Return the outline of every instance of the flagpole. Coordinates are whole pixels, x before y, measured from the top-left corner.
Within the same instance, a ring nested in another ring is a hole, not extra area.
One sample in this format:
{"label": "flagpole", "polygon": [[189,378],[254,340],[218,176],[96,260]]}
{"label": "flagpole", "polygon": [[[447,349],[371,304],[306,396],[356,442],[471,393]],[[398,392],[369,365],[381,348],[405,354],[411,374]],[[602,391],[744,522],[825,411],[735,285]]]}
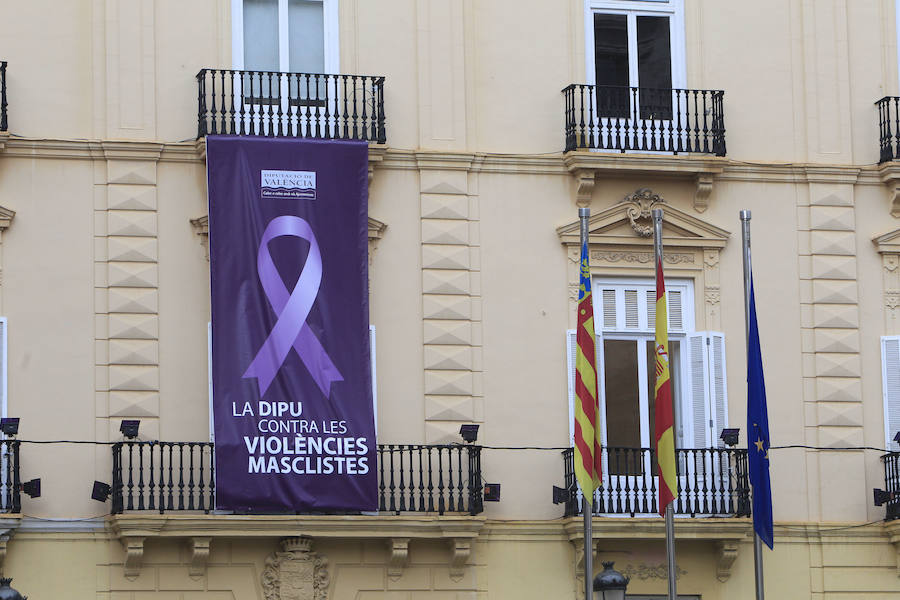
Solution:
{"label": "flagpole", "polygon": [[[746,347],[749,354],[750,334],[750,298],[751,272],[750,228],[751,210],[740,210],[740,216],[742,227],[743,271],[745,315],[745,331],[747,343]],[[755,578],[756,600],[764,600],[763,561],[761,540],[754,527],[754,556]]]}
{"label": "flagpole", "polygon": [[[676,579],[676,560],[675,562],[673,502],[666,507],[665,522],[667,563],[668,583],[668,595],[670,600],[677,600]],[[654,262],[657,268],[662,264],[663,251],[662,242],[662,229],[663,213],[662,209],[654,209],[651,211],[654,231],[654,250],[655,258]]]}
{"label": "flagpole", "polygon": [[[592,595],[593,570],[592,559],[592,502],[589,503],[585,497],[586,494],[592,494],[593,490],[582,490],[582,507],[584,527],[584,564],[585,574],[584,578],[585,588],[585,600],[592,600]],[[578,211],[580,222],[580,247],[583,248],[588,241],[589,233],[590,208],[580,207]]]}

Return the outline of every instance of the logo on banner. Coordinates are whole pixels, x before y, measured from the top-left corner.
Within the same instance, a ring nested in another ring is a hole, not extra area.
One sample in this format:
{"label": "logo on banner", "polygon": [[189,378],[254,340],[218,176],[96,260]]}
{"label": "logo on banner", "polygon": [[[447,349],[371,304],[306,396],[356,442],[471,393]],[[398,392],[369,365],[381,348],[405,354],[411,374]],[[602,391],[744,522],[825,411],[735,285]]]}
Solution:
{"label": "logo on banner", "polygon": [[316,199],[316,172],[310,171],[261,170],[261,197],[279,199]]}

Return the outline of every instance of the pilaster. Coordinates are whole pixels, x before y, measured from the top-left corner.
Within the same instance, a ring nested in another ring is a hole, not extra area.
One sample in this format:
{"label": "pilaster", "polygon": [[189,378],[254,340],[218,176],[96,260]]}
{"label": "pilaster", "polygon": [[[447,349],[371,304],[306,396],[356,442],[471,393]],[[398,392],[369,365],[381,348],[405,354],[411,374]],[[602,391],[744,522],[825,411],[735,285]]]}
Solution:
{"label": "pilaster", "polygon": [[[839,182],[816,179],[808,184],[808,197],[798,204],[802,359],[807,444],[834,448],[863,445],[863,423],[856,246],[854,192],[853,182]],[[839,471],[851,477],[864,471],[863,454],[821,452],[807,457],[811,474],[809,491],[811,518],[832,519],[844,516],[841,495],[833,492],[829,483]],[[865,508],[860,506],[860,519],[865,519]]]}
{"label": "pilaster", "polygon": [[482,421],[481,310],[480,227],[478,212],[477,177],[469,171],[471,161],[441,160],[438,156],[420,156],[420,196],[424,353],[425,436],[428,443],[458,441],[459,423]]}
{"label": "pilaster", "polygon": [[95,284],[97,417],[108,420],[108,436],[116,437],[119,418],[143,418],[141,433],[151,435],[158,427],[155,420],[159,415],[158,262],[156,170],[160,152],[159,145],[146,144],[136,149],[132,145],[126,150],[107,143],[104,147],[106,161],[97,165],[95,188]]}

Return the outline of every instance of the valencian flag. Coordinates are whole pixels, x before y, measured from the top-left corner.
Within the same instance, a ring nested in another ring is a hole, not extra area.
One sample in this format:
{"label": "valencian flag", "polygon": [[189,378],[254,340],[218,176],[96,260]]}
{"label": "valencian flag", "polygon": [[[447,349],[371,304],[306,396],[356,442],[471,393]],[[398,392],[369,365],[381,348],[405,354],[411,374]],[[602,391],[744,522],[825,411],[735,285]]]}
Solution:
{"label": "valencian flag", "polygon": [[656,285],[655,375],[655,434],[659,479],[659,513],[664,517],[667,507],[677,496],[674,442],[674,423],[668,349],[666,292],[661,261],[657,258]]}
{"label": "valencian flag", "polygon": [[773,549],[773,524],[771,490],[768,453],[769,447],[769,435],[766,396],[752,277],[751,275],[750,290],[748,360],[747,378],[748,382],[748,441],[749,473],[752,490],[752,513],[755,532],[769,548]]}
{"label": "valencian flag", "polygon": [[599,486],[601,471],[601,459],[599,434],[597,426],[598,420],[598,393],[595,355],[596,351],[590,276],[587,247],[587,242],[582,246],[576,340],[577,344],[575,387],[576,392],[574,434],[575,458],[574,462],[576,478],[581,488],[588,511],[592,503],[593,493]]}

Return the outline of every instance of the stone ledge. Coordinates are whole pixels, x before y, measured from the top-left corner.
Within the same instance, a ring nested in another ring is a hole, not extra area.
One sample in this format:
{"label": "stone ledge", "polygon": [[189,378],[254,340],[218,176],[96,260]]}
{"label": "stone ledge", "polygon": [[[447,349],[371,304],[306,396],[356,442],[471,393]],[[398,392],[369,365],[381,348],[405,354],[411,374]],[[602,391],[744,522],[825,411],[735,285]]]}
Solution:
{"label": "stone ledge", "polygon": [[[750,518],[680,518],[674,520],[676,540],[694,540],[707,541],[713,544],[716,554],[716,573],[719,581],[724,582],[730,578],[732,566],[736,560],[740,543],[752,541],[753,524]],[[601,550],[600,545],[608,541],[665,539],[665,521],[660,518],[615,518],[593,517],[592,522],[592,554],[596,555]],[[570,542],[575,546],[577,564],[583,564],[584,540],[582,517],[569,517],[562,520],[564,529]]]}
{"label": "stone ledge", "polygon": [[708,207],[715,176],[721,174],[730,161],[726,158],[713,156],[611,153],[580,150],[566,153],[563,159],[568,170],[577,180],[576,205],[585,207],[590,205],[595,180],[602,175],[620,176],[625,175],[652,175],[656,177],[687,178],[692,179],[696,186],[693,207],[699,212],[704,212]]}
{"label": "stone ledge", "polygon": [[112,532],[119,538],[134,536],[155,537],[189,537],[200,536],[223,537],[285,537],[296,536],[298,532],[314,538],[385,538],[408,537],[414,539],[443,539],[461,537],[476,538],[486,522],[483,517],[465,516],[425,516],[421,517],[385,515],[374,516],[364,515],[339,516],[333,515],[175,515],[154,513],[117,515],[108,516],[107,522]]}
{"label": "stone ledge", "polygon": [[472,544],[485,524],[484,517],[460,516],[435,516],[413,517],[388,515],[382,516],[356,515],[352,516],[236,515],[171,515],[150,513],[146,514],[112,515],[107,518],[107,524],[114,537],[118,538],[125,551],[124,573],[127,578],[136,578],[140,573],[143,559],[144,543],[147,538],[185,539],[191,555],[191,573],[196,576],[202,573],[208,560],[210,544],[215,538],[290,538],[302,534],[303,538],[322,539],[384,539],[389,546],[389,569],[393,577],[399,577],[408,562],[409,539],[446,540],[449,544],[449,564],[452,576],[461,576],[471,553]]}

